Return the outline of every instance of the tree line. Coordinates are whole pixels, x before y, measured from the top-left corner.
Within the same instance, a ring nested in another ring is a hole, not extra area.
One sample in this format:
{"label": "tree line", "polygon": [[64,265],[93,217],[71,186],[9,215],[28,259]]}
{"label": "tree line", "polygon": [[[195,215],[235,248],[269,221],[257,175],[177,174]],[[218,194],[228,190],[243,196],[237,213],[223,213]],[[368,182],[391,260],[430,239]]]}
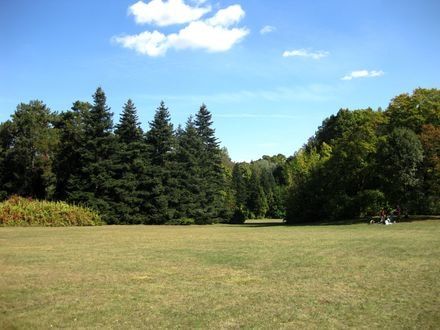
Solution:
{"label": "tree line", "polygon": [[440,214],[440,127],[440,92],[435,89],[416,89],[412,95],[402,94],[393,99],[386,110],[363,109],[352,111],[344,109],[324,120],[313,137],[292,156],[264,156],[257,161],[236,163],[231,161],[225,149],[221,149],[213,128],[212,115],[204,104],[193,117],[189,117],[184,127],[173,128],[168,108],[161,102],[146,132],[142,130],[133,100],[125,102],[118,124],[114,125],[112,111],[107,105],[105,92],[99,87],[93,95],[93,102],[76,101],[68,112],[52,112],[41,100],[19,104],[11,119],[0,124],[0,201],[14,194],[40,199],[59,200],[87,206],[98,211],[106,222],[112,224],[179,224],[225,222],[242,222],[246,219],[263,217],[284,218],[290,223],[350,218],[374,213],[384,207],[392,208],[398,206],[413,213]]}
{"label": "tree line", "polygon": [[228,205],[228,192],[221,150],[213,129],[211,115],[206,106],[202,105],[194,118],[190,117],[183,128],[174,129],[170,119],[170,114],[163,101],[158,107],[146,133],[139,124],[136,107],[130,99],[124,106],[119,122],[113,126],[112,113],[107,105],[105,92],[99,87],[93,95],[93,103],[76,101],[70,110],[59,113],[51,112],[42,101],[19,104],[11,119],[0,125],[0,197],[4,199],[13,194],[42,199],[64,200],[70,203],[85,205],[98,211],[106,222],[112,224],[155,224],[187,222],[206,223],[229,220],[231,211]]}
{"label": "tree line", "polygon": [[400,209],[404,212],[423,214],[440,214],[440,91],[436,89],[424,89],[418,88],[411,94],[401,94],[393,99],[385,111],[381,109],[375,111],[370,108],[352,111],[344,109],[324,120],[314,136],[289,160],[289,168],[291,179],[286,205],[286,218],[289,223],[313,221],[318,219],[331,221],[375,214],[382,208],[391,210]]}

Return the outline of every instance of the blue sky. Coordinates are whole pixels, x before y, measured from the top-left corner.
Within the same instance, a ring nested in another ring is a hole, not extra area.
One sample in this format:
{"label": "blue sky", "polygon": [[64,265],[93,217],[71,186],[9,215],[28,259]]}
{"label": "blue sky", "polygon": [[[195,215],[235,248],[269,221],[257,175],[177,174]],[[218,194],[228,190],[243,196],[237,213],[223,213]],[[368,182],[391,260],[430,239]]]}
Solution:
{"label": "blue sky", "polygon": [[386,107],[392,97],[417,87],[440,88],[440,1],[371,0],[365,1],[286,1],[243,0],[239,1],[181,0],[126,1],[92,0],[61,1],[49,0],[29,1],[0,1],[0,122],[8,119],[18,103],[36,99],[42,100],[54,111],[68,110],[76,99],[90,101],[97,86],[103,86],[117,123],[123,103],[131,97],[137,106],[142,125],[145,129],[161,99],[169,107],[174,124],[183,123],[204,101],[212,113],[217,136],[235,161],[258,159],[261,155],[282,153],[290,156],[311,137],[324,118],[343,108]]}

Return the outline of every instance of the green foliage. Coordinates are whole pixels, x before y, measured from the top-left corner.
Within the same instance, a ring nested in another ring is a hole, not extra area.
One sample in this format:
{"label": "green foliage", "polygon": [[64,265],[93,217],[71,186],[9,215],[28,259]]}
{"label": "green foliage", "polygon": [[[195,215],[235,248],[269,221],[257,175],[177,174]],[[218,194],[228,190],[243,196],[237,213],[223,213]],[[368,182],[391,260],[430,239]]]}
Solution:
{"label": "green foliage", "polygon": [[99,86],[93,96],[94,102],[89,111],[84,106],[84,114],[80,114],[77,124],[81,126],[76,129],[81,130],[75,149],[77,150],[81,168],[70,175],[67,189],[67,201],[86,205],[99,212],[107,223],[118,223],[112,203],[115,188],[113,156],[116,148],[116,141],[112,131],[113,126],[112,115],[109,108],[106,103],[106,97],[104,92]]}
{"label": "green foliage", "polygon": [[220,149],[213,126],[212,115],[203,103],[193,121],[190,117],[185,127],[174,130],[168,109],[162,101],[147,132],[142,132],[134,103],[130,99],[125,103],[119,123],[113,128],[112,115],[103,90],[99,87],[93,95],[93,103],[76,101],[68,112],[53,113],[40,101],[32,101],[28,104],[20,104],[10,120],[0,124],[0,201],[13,194],[43,199],[62,200],[87,206],[99,212],[106,222],[114,224],[152,224],[175,223],[188,218],[199,224],[222,222],[239,222],[255,217],[286,218],[289,223],[350,218],[374,213],[384,206],[400,206],[410,212],[440,213],[440,144],[440,92],[436,89],[417,89],[411,94],[402,94],[393,99],[387,109],[375,111],[370,108],[352,111],[344,109],[324,120],[314,136],[296,153],[287,159],[284,155],[265,156],[251,163],[232,163],[226,149]]}
{"label": "green foliage", "polygon": [[18,106],[10,121],[1,125],[0,130],[1,145],[0,150],[1,171],[0,183],[3,194],[8,194],[16,193],[37,198],[51,198],[53,194],[55,185],[55,176],[53,172],[53,166],[54,154],[58,146],[58,135],[57,130],[52,128],[56,118],[42,101],[32,101],[27,104],[22,103]]}
{"label": "green foliage", "polygon": [[429,124],[423,126],[419,137],[423,147],[424,153],[424,158],[421,170],[423,181],[419,193],[422,206],[422,213],[427,214],[440,214],[440,134],[440,125],[435,125]]}
{"label": "green foliage", "polygon": [[149,223],[156,224],[162,224],[167,222],[176,218],[176,210],[173,204],[176,196],[177,190],[175,178],[173,172],[175,166],[174,157],[174,153],[176,142],[173,127],[168,109],[162,101],[157,109],[153,120],[150,124],[150,129],[146,135],[147,142],[149,146],[149,157],[151,161],[151,165],[148,170],[148,175],[150,178],[148,193],[148,197],[145,203],[145,211],[149,218]]}
{"label": "green foliage", "polygon": [[99,215],[95,212],[84,207],[70,205],[64,202],[54,202],[34,200],[17,196],[13,196],[0,204],[0,226],[89,226],[102,225],[103,223]]}
{"label": "green foliage", "polygon": [[92,107],[90,103],[87,102],[75,101],[70,111],[64,112],[59,115],[56,125],[60,139],[59,147],[57,150],[54,165],[54,171],[56,175],[56,181],[55,198],[59,200],[67,200],[70,191],[79,190],[83,188],[80,186],[75,188],[75,184],[79,184],[83,165],[82,161],[83,151],[87,138],[85,130],[85,121]]}
{"label": "green foliage", "polygon": [[114,182],[112,196],[112,208],[115,215],[115,222],[119,224],[135,224],[148,223],[148,218],[144,210],[144,204],[148,196],[147,188],[150,181],[148,177],[148,171],[150,164],[148,156],[149,154],[149,149],[147,144],[143,137],[142,129],[140,128],[137,117],[137,112],[133,102],[129,99],[124,106],[120,121],[116,127],[115,134],[117,147],[112,159],[113,164],[112,178]]}
{"label": "green foliage", "polygon": [[381,143],[377,154],[379,171],[383,190],[385,191],[389,201],[393,204],[403,204],[407,206],[411,199],[415,190],[421,183],[418,174],[418,170],[423,158],[423,149],[420,141],[416,134],[411,130],[407,128],[395,128]]}
{"label": "green foliage", "polygon": [[195,117],[194,125],[201,142],[201,149],[198,156],[201,179],[200,186],[201,193],[200,198],[200,209],[203,216],[196,217],[196,221],[204,221],[208,223],[226,221],[229,213],[226,209],[228,202],[227,198],[228,192],[227,178],[222,161],[223,157],[222,151],[219,146],[219,142],[215,136],[215,131],[212,127],[212,115],[203,103]]}
{"label": "green foliage", "polygon": [[438,157],[438,128],[440,116],[439,105],[439,91],[418,89],[411,95],[403,94],[393,99],[386,111],[374,111],[370,109],[351,111],[342,109],[336,114],[325,120],[309,143],[289,161],[290,177],[291,184],[287,201],[287,219],[288,223],[299,222],[333,220],[377,213],[381,208],[391,204],[394,208],[398,205],[411,212],[438,213],[438,170],[435,170]]}
{"label": "green foliage", "polygon": [[387,206],[387,201],[385,195],[382,191],[378,190],[367,190],[359,191],[356,197],[356,201],[359,208],[356,213],[362,216],[372,216],[377,214],[378,210]]}
{"label": "green foliage", "polygon": [[124,104],[122,115],[119,123],[116,127],[115,133],[121,142],[128,144],[132,142],[138,142],[142,140],[143,133],[138,120],[137,111],[133,102],[130,98],[125,105]]}
{"label": "green foliage", "polygon": [[422,131],[422,125],[431,124],[436,126],[440,126],[440,90],[436,89],[425,89],[419,88],[414,91],[412,95],[406,94],[402,94],[394,98],[391,102],[386,112],[387,117],[389,118],[390,126],[395,128],[400,127],[405,127],[412,130],[418,134]]}
{"label": "green foliage", "polygon": [[168,225],[191,225],[195,224],[195,220],[191,218],[180,218],[176,219],[170,220],[165,223]]}
{"label": "green foliage", "polygon": [[177,137],[177,143],[175,175],[177,179],[177,185],[180,191],[176,205],[178,212],[178,216],[184,216],[192,218],[196,218],[196,210],[200,210],[203,195],[202,186],[203,179],[202,167],[203,165],[200,158],[203,148],[203,142],[196,129],[191,116],[186,123],[185,130],[180,131]]}
{"label": "green foliage", "polygon": [[244,208],[236,208],[231,219],[231,223],[234,224],[243,224],[249,217],[249,216],[245,210],[242,209]]}

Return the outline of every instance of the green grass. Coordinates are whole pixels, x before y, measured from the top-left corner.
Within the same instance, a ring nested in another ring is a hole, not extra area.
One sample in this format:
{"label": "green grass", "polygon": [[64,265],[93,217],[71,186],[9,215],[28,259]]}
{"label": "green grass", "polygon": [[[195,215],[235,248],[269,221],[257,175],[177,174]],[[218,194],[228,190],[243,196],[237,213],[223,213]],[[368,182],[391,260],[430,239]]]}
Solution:
{"label": "green grass", "polygon": [[246,225],[180,226],[122,226],[43,228],[0,228],[0,328],[113,328],[343,328],[438,328],[440,323],[440,221],[425,221],[385,226],[364,224],[329,226],[279,226],[275,223],[263,224],[255,222]]}

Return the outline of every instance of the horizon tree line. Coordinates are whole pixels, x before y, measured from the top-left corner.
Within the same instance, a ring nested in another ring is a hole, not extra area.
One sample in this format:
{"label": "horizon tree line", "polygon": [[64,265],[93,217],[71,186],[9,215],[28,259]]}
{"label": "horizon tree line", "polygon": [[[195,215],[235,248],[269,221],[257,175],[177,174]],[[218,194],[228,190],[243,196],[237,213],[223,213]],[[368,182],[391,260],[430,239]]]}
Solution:
{"label": "horizon tree line", "polygon": [[393,99],[386,110],[369,108],[357,110],[341,109],[337,114],[325,119],[315,134],[303,147],[290,157],[282,155],[264,156],[257,161],[236,163],[232,162],[225,148],[221,149],[213,127],[212,115],[203,103],[194,117],[190,116],[183,127],[174,128],[168,108],[161,101],[146,132],[141,129],[135,105],[131,99],[126,102],[117,124],[113,124],[113,114],[107,104],[105,92],[99,87],[93,95],[93,102],[75,101],[69,111],[53,112],[40,100],[19,104],[10,119],[0,124],[0,201],[14,194],[40,199],[61,200],[90,207],[98,211],[106,222],[112,224],[178,224],[226,222],[242,222],[247,219],[264,217],[285,218],[288,223],[319,221],[330,221],[373,214],[383,207],[391,208],[398,206],[413,213],[440,214],[440,92],[436,89],[416,89],[412,95],[402,94]]}

